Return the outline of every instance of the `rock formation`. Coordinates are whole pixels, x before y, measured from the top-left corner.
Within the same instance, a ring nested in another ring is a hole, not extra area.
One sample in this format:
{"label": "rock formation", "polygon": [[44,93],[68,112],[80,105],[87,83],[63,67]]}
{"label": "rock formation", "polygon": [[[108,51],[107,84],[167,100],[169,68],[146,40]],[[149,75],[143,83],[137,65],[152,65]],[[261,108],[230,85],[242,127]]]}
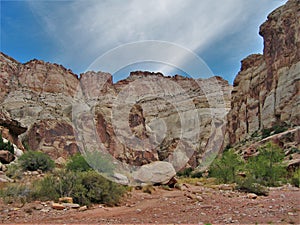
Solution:
{"label": "rock formation", "polygon": [[264,46],[263,55],[257,54],[251,55],[242,61],[241,69],[234,81],[231,102],[231,110],[228,114],[228,127],[229,141],[231,145],[246,139],[258,131],[276,126],[280,126],[295,127],[300,125],[300,96],[299,92],[300,84],[300,4],[299,0],[289,0],[286,4],[272,12],[268,17],[267,21],[261,25],[259,33],[264,39]]}
{"label": "rock formation", "polygon": [[[204,80],[200,79],[196,80],[180,76],[168,77],[158,73],[136,71],[131,73],[129,77],[114,84],[110,74],[99,72],[88,72],[81,74],[80,78],[60,65],[48,63],[38,60],[33,60],[23,65],[1,52],[0,56],[1,114],[5,113],[27,131],[23,134],[24,130],[17,132],[25,143],[33,150],[42,150],[55,159],[62,157],[66,158],[74,153],[87,148],[92,150],[95,139],[104,146],[107,151],[117,159],[131,165],[140,166],[157,160],[176,161],[175,169],[180,169],[181,165],[177,161],[182,157],[192,166],[197,166],[202,155],[206,151],[210,135],[220,133],[215,131],[224,125],[225,116],[230,106],[229,100],[231,88],[228,82],[219,77],[214,77]],[[81,146],[80,135],[85,130],[93,142]],[[80,101],[88,111],[75,111]],[[191,150],[184,152],[177,150],[179,145]]]}
{"label": "rock formation", "polygon": [[[81,74],[80,78],[60,65],[48,63],[38,60],[32,60],[23,65],[5,54],[0,53],[0,128],[5,137],[23,149],[18,137],[33,150],[42,150],[58,161],[81,150],[94,150],[98,146],[119,161],[129,165],[147,168],[146,164],[156,165],[152,161],[166,161],[165,165],[172,164],[176,171],[186,165],[194,167],[198,166],[202,158],[208,161],[211,155],[205,153],[220,149],[223,142],[227,111],[230,107],[231,86],[226,81],[219,77],[197,80],[181,76],[167,77],[159,73],[144,72],[140,71],[132,72],[128,78],[114,83],[111,74],[100,72],[88,72]],[[268,16],[268,20],[260,27],[260,33],[264,39],[264,54],[251,55],[242,61],[241,70],[235,79],[231,97],[231,110],[227,116],[228,124],[227,132],[229,144],[233,145],[252,136],[256,132],[276,126],[294,127],[296,135],[300,122],[300,97],[299,93],[300,81],[300,4],[298,0],[289,0],[285,5],[277,9]],[[123,175],[115,171],[115,179],[126,180]],[[138,169],[135,174],[139,178]],[[170,174],[175,174],[171,168]],[[139,173],[145,172],[142,168]],[[285,138],[279,138],[281,142]]]}

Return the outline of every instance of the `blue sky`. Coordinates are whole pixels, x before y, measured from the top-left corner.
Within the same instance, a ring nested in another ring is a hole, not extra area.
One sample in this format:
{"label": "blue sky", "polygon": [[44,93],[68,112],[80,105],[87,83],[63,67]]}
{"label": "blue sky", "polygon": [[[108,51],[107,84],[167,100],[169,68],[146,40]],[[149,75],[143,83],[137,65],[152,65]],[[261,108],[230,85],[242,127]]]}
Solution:
{"label": "blue sky", "polygon": [[[173,43],[190,50],[199,56],[208,66],[215,75],[220,75],[232,83],[235,76],[240,68],[240,61],[249,54],[262,52],[263,46],[263,39],[258,35],[259,27],[266,19],[268,14],[279,6],[284,4],[287,0],[138,0],[87,0],[65,1],[1,1],[1,51],[23,63],[35,58],[64,65],[79,74],[87,70],[94,60],[108,51],[121,45],[146,40],[158,40]],[[158,71],[169,74],[181,73],[177,70],[164,69],[160,64],[154,65],[149,63],[127,66],[122,72],[125,77],[130,70],[143,69]]]}

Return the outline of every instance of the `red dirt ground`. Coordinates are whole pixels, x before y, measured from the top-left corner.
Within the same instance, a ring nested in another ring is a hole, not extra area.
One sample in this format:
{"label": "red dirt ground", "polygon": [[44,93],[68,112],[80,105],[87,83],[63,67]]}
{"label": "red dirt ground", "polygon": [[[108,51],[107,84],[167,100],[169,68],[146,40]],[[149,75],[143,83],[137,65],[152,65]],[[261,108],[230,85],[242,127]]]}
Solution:
{"label": "red dirt ground", "polygon": [[156,187],[156,190],[152,194],[144,193],[140,190],[133,190],[124,200],[120,206],[114,207],[105,207],[100,205],[96,205],[85,211],[78,211],[77,209],[61,210],[62,211],[51,209],[50,205],[43,205],[39,202],[29,203],[20,208],[13,208],[17,206],[0,204],[0,223],[24,223],[31,224],[35,223],[46,224],[77,224],[81,223],[88,224],[122,224],[126,223],[133,224],[143,223],[194,224],[204,223],[221,224],[233,223],[238,224],[253,224],[257,223],[262,224],[274,223],[285,224],[300,224],[300,193],[298,188],[289,187],[273,188],[270,191],[269,196],[259,196],[255,199],[249,199],[245,193],[227,190],[219,190],[202,186],[187,185],[185,190],[172,189],[171,191]]}

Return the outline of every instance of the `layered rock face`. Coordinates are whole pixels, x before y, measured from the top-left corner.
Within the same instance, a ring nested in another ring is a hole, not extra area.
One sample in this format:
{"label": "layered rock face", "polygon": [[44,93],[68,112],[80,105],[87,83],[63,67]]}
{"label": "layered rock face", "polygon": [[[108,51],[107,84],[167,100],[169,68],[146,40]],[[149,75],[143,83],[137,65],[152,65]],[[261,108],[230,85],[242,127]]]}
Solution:
{"label": "layered rock face", "polygon": [[[76,145],[73,133],[72,125],[68,119],[68,115],[71,111],[71,104],[73,97],[76,92],[79,78],[70,71],[59,65],[47,63],[39,60],[33,60],[25,64],[22,64],[7,56],[1,53],[0,56],[0,76],[1,94],[0,96],[1,106],[0,110],[2,115],[6,114],[14,121],[20,123],[20,126],[27,128],[27,132],[21,135],[22,139],[31,149],[35,150],[39,149],[44,151],[54,158],[61,156],[67,156],[69,152],[74,152],[73,145]],[[1,123],[5,125],[10,120],[4,119]],[[13,131],[13,127],[9,125],[8,128]]]}
{"label": "layered rock face", "polygon": [[241,69],[234,81],[234,85],[231,100],[231,110],[228,114],[228,125],[229,141],[231,145],[248,138],[256,131],[272,127],[276,125],[280,126],[283,125],[293,127],[300,125],[300,96],[299,92],[300,84],[300,4],[298,0],[289,0],[285,5],[272,12],[265,23],[260,26],[260,34],[264,39],[264,48],[263,55],[251,55],[242,61]]}
{"label": "layered rock face", "polygon": [[[0,58],[1,112],[5,112],[14,120],[21,123],[28,130],[20,137],[32,150],[42,150],[55,159],[62,156],[65,158],[81,150],[91,149],[95,148],[95,143],[99,143],[112,155],[117,159],[128,164],[139,166],[157,160],[176,161],[185,156],[191,166],[197,166],[204,152],[213,145],[209,142],[211,135],[222,134],[215,129],[221,130],[224,125],[225,116],[230,107],[229,103],[231,88],[226,81],[219,77],[215,77],[204,80],[196,80],[180,76],[166,77],[159,73],[141,72],[142,71],[132,72],[129,77],[114,84],[110,74],[99,72],[88,72],[80,75],[80,79],[70,71],[59,65],[36,60],[22,64],[1,53]],[[82,132],[89,141],[82,146]],[[183,147],[190,150],[186,152],[178,150],[179,146]]]}
{"label": "layered rock face", "polygon": [[[92,143],[95,138],[92,130],[95,130],[105,150],[121,161],[133,165],[140,166],[154,161],[163,160],[170,162],[177,161],[172,165],[178,170],[182,165],[178,161],[189,162],[194,167],[198,165],[203,153],[209,148],[208,141],[216,129],[225,124],[225,116],[228,110],[231,88],[226,81],[219,77],[215,77],[205,80],[196,80],[180,76],[166,77],[159,73],[154,73],[137,71],[131,73],[127,79],[112,84],[110,74],[101,74],[107,78],[96,83],[99,79],[97,73],[81,74],[82,92],[83,99],[88,110],[74,110],[76,119],[76,128],[81,134],[85,131],[88,135],[81,138],[91,141],[90,149],[96,146]],[[95,117],[95,124],[88,124],[91,117]],[[86,111],[94,113],[89,116]]]}

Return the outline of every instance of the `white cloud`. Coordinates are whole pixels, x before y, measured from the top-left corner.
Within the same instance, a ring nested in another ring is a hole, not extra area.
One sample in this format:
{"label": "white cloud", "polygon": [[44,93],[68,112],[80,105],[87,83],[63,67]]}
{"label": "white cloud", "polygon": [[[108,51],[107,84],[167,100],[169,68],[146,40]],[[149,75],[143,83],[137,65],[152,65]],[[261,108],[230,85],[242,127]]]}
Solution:
{"label": "white cloud", "polygon": [[[59,45],[60,49],[61,60],[69,64],[75,64],[80,62],[88,66],[94,59],[112,48],[125,43],[144,40],[153,40],[170,41],[190,49],[198,52],[204,49],[216,40],[221,38],[229,33],[239,32],[246,28],[248,21],[256,17],[263,17],[262,12],[270,7],[270,1],[274,5],[274,0],[252,0],[248,1],[234,0],[130,0],[114,0],[110,1],[100,0],[87,0],[89,1],[58,2],[54,2],[33,1],[29,2],[33,11],[41,21],[49,34]],[[282,4],[282,1],[277,1],[277,5]]]}

